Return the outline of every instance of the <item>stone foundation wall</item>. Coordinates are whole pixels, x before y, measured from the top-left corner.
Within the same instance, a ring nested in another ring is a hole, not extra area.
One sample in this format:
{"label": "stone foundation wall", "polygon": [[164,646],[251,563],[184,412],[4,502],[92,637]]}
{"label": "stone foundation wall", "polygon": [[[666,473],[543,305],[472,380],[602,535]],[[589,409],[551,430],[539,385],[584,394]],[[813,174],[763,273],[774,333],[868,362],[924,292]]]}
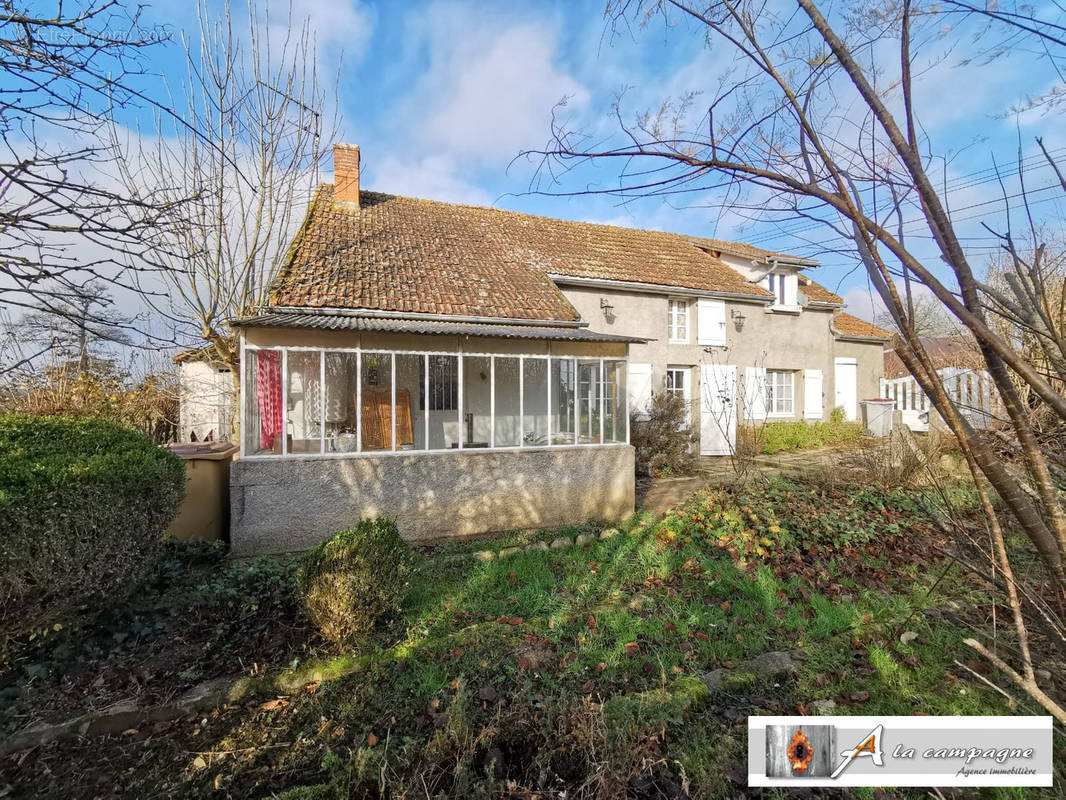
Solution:
{"label": "stone foundation wall", "polygon": [[634,511],[634,452],[631,446],[614,446],[557,448],[539,450],[438,453],[326,458],[248,459],[234,461],[231,468],[231,546],[236,556],[304,550],[365,518],[396,516],[401,534],[412,543],[521,528],[549,527],[594,520],[619,521]]}

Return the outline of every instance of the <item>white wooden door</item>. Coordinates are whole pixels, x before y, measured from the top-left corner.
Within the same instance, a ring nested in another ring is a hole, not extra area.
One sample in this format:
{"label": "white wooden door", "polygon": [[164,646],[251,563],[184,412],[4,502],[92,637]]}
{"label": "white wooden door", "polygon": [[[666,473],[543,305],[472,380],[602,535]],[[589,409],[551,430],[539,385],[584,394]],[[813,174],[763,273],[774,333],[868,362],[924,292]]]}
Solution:
{"label": "white wooden door", "polygon": [[711,365],[703,364],[700,373],[700,396],[701,404],[700,455],[716,456],[730,455],[735,451],[737,414],[737,367],[730,365]]}
{"label": "white wooden door", "polygon": [[843,407],[845,414],[845,418],[850,421],[858,420],[857,373],[857,360],[853,358],[835,358],[835,407]]}

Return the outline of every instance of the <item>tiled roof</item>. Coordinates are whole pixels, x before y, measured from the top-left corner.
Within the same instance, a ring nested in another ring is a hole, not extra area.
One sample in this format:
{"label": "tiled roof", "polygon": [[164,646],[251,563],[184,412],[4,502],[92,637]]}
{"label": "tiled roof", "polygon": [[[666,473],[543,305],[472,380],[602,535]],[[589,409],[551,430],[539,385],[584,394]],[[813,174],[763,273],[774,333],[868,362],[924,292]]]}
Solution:
{"label": "tiled roof", "polygon": [[838,335],[852,337],[888,340],[892,338],[893,334],[875,325],[843,312],[839,312],[832,318],[832,325]]}
{"label": "tiled roof", "polygon": [[401,333],[531,339],[547,339],[567,341],[608,342],[646,342],[646,339],[605,333],[597,333],[581,327],[565,326],[541,326],[522,324],[498,324],[382,317],[372,317],[343,314],[276,312],[234,321],[236,327],[272,327]]}
{"label": "tiled roof", "polygon": [[[952,367],[974,370],[988,369],[975,342],[961,337],[923,337],[921,341],[933,365],[936,370]],[[884,353],[884,375],[889,379],[903,377],[910,374],[895,350],[886,349]]]}
{"label": "tiled roof", "polygon": [[502,241],[491,210],[360,192],[360,210],[337,209],[332,202],[333,186],[321,185],[292,248],[290,258],[272,289],[271,306],[360,308],[390,311],[554,321],[578,321],[579,315],[543,271],[531,262],[530,255]]}
{"label": "tiled roof", "polygon": [[843,305],[844,301],[841,297],[803,275],[798,275],[799,289],[807,298],[809,302],[813,303],[824,304]]}
{"label": "tiled roof", "polygon": [[769,293],[682,235],[552,219],[496,209],[405,198],[373,192],[360,192],[360,210],[336,209],[332,203],[332,185],[321,185],[269,300],[272,306],[346,308],[550,321],[574,321],[580,317],[547,275],[551,274],[685,287],[700,290],[768,297]]}
{"label": "tiled roof", "polygon": [[756,261],[765,262],[769,259],[779,259],[793,263],[812,266],[818,266],[818,261],[756,247],[746,243],[700,237],[690,237],[692,241],[702,248]]}

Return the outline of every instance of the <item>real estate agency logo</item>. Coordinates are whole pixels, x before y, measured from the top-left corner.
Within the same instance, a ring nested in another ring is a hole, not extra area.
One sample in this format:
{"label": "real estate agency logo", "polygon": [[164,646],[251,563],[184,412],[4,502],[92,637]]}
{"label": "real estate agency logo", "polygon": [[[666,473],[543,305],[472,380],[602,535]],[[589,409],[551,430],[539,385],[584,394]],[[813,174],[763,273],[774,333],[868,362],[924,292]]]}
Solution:
{"label": "real estate agency logo", "polygon": [[766,760],[768,777],[817,778],[837,778],[858,758],[869,757],[877,767],[885,766],[882,746],[884,726],[880,724],[840,752],[836,754],[837,728],[832,725],[774,725],[766,727],[767,760]]}
{"label": "real estate agency logo", "polygon": [[[893,743],[886,743],[886,725],[874,722],[872,728],[858,727],[855,723],[807,724],[807,720],[796,719],[788,724],[767,724],[765,728],[765,777],[778,780],[817,779],[825,785],[842,778],[850,768],[867,759],[874,769],[863,769],[862,784],[848,781],[848,785],[874,785],[865,781],[891,780],[897,785],[921,785],[921,776],[934,772],[938,778],[970,783],[986,778],[993,782],[984,785],[1043,785],[1029,780],[1040,774],[1034,759],[1039,748],[1015,740],[1015,746],[1003,747],[1003,730],[967,730],[961,726],[943,729],[943,735],[931,734],[922,723],[933,720],[929,717],[912,719],[894,728]],[[892,780],[901,774],[909,776],[906,782]],[[964,730],[967,742],[960,743]]]}

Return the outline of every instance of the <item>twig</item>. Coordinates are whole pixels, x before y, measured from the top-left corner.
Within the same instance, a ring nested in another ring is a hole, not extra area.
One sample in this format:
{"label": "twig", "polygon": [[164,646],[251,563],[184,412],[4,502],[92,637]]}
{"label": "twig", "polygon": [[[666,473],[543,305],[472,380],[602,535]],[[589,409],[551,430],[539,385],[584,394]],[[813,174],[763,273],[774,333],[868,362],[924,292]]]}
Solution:
{"label": "twig", "polygon": [[955,659],[954,663],[971,674],[990,687],[1001,694],[1016,705],[1020,705],[1012,696],[1003,689],[970,667]]}

